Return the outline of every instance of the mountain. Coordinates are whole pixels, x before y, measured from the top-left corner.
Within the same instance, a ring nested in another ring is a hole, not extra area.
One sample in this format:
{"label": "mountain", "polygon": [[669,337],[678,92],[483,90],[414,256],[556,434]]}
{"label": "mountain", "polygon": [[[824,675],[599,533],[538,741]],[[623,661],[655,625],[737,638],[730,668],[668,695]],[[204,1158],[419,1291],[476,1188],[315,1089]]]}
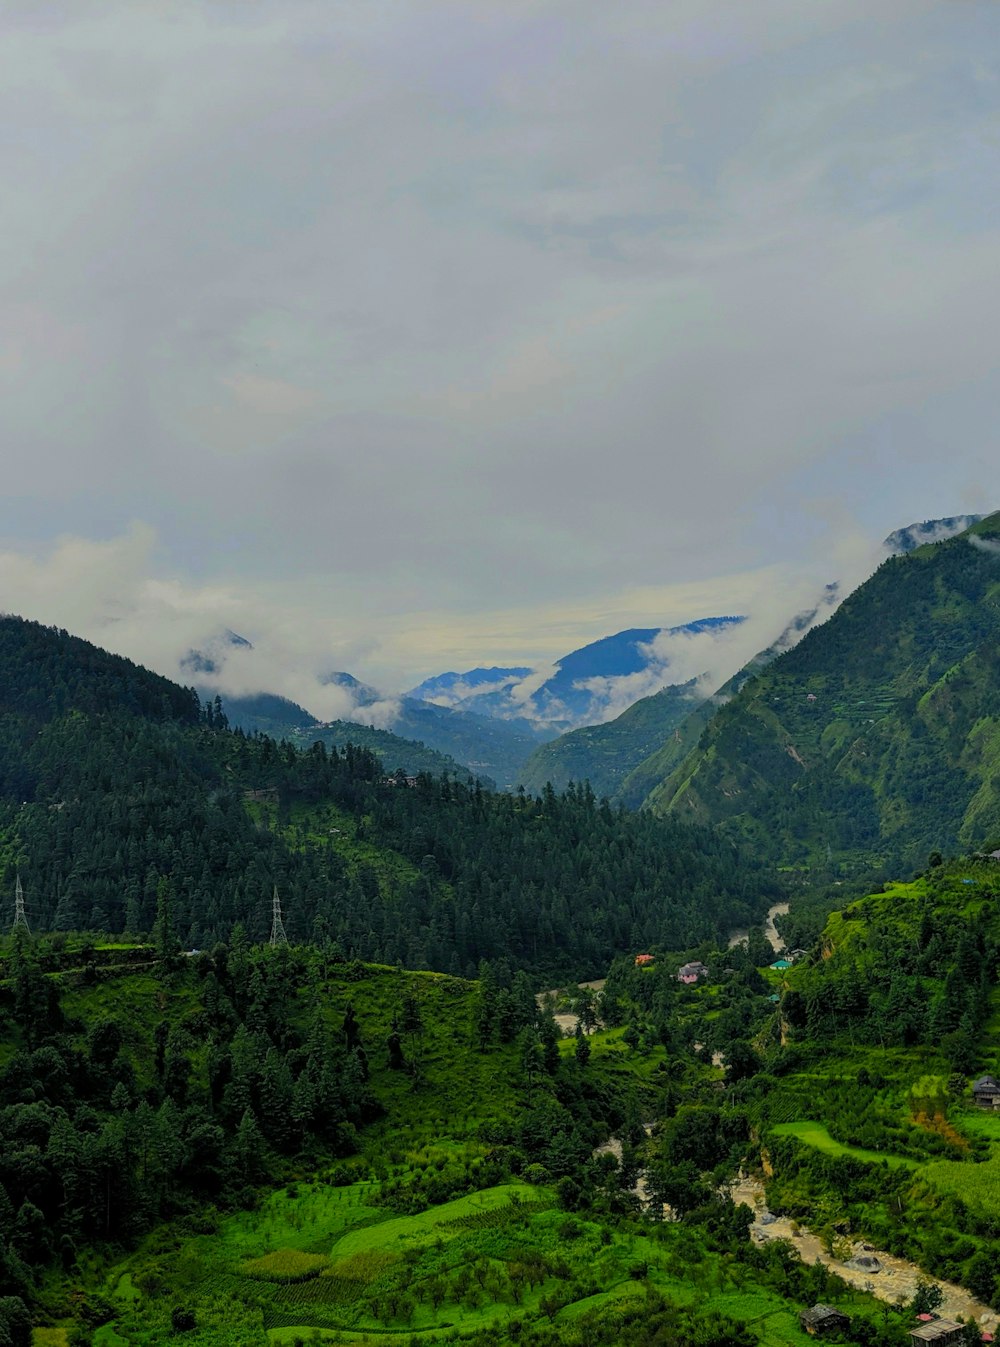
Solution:
{"label": "mountain", "polygon": [[[599,725],[572,730],[536,750],[522,768],[518,778],[527,788],[537,789],[547,781],[562,787],[572,780],[589,780],[595,790],[630,808],[638,808],[695,746],[701,733],[717,708],[729,700],[745,681],[799,641],[812,624],[825,619],[842,598],[838,584],[829,584],[817,604],[795,616],[775,642],[761,651],[708,699],[698,700],[692,684],[683,696],[675,684],[636,702],[615,719]],[[983,515],[961,515],[916,523],[892,532],[882,544],[891,555],[904,554],[929,543],[947,540],[983,519]],[[620,633],[648,644],[650,632]],[[691,624],[695,629],[727,622],[732,619],[711,619],[702,624]],[[602,642],[577,653],[599,652]]]}
{"label": "mountain", "polygon": [[[378,757],[386,773],[401,771],[407,776],[424,772],[437,776],[447,774],[466,781],[479,780],[487,789],[496,789],[496,782],[481,763],[474,769],[458,761],[447,752],[438,750],[421,741],[354,721],[321,722],[307,710],[289,699],[268,693],[220,697],[221,707],[232,728],[291,740],[302,747],[320,742],[340,750],[351,744],[366,748]],[[349,674],[339,673],[324,679],[357,694],[357,705],[362,709],[382,699],[378,693]],[[213,688],[198,687],[199,696],[213,702],[215,693]],[[418,733],[427,728],[424,722],[413,726]],[[447,735],[435,735],[431,736],[446,741]],[[414,723],[418,718],[411,714],[409,720]]]}
{"label": "mountain", "polygon": [[[321,725],[310,716],[308,739],[339,745],[347,742],[364,743],[407,770],[448,771],[479,778],[485,784],[513,787],[519,768],[544,736],[526,720],[497,720],[410,697],[388,699],[347,673],[328,678],[358,695],[354,719]],[[378,702],[380,728],[365,722],[365,709]],[[349,728],[357,723],[357,734]]]}
{"label": "mountain", "polygon": [[[365,723],[365,709],[378,704],[377,724],[401,738],[416,741],[508,789],[522,779],[522,768],[537,747],[575,726],[605,722],[614,706],[628,706],[650,689],[669,683],[670,653],[661,643],[720,633],[744,619],[737,617],[710,617],[672,628],[629,629],[589,644],[560,659],[549,676],[533,688],[534,671],[526,666],[479,667],[462,673],[452,671],[431,677],[400,698],[389,697],[345,671],[332,672],[320,679],[320,684],[337,686],[350,694],[358,722]],[[266,690],[254,694],[223,697],[226,712],[234,726],[280,736],[300,728],[314,728],[319,722],[312,711]],[[227,630],[188,652],[181,667],[194,678],[201,696],[214,697],[219,688],[207,678],[218,678],[232,649],[253,650],[251,643]],[[653,741],[644,728],[630,751],[629,766],[643,756]],[[640,712],[635,719],[652,724],[657,717]],[[544,782],[533,768],[526,779]],[[556,771],[560,781],[570,776]]]}
{"label": "mountain", "polygon": [[[346,671],[332,671],[319,679],[319,685],[340,687],[350,695],[359,728],[355,734],[348,729],[354,721],[337,720],[324,725],[311,711],[289,699],[268,691],[240,695],[220,694],[218,682],[201,681],[222,675],[228,654],[234,649],[253,651],[251,642],[227,630],[188,652],[180,666],[192,677],[199,697],[211,701],[219,694],[231,726],[280,738],[296,735],[305,742],[321,741],[341,748],[346,742],[364,743],[391,765],[386,770],[446,772],[481,780],[485,786],[514,786],[518,768],[547,734],[528,720],[512,716],[499,720],[411,696],[393,699]],[[379,703],[379,727],[365,721],[365,710]],[[443,675],[444,682],[459,675]]]}
{"label": "mountain", "polygon": [[[224,712],[231,726],[242,729],[248,733],[258,732],[281,738],[298,729],[314,726],[319,723],[313,715],[302,707],[289,699],[271,693],[260,693],[246,696],[227,696],[220,698]],[[196,691],[203,700],[213,700],[216,694],[215,689],[196,685]]]}
{"label": "mountain", "polygon": [[478,781],[484,789],[496,790],[496,782],[482,770],[476,771],[458,762],[449,755],[428,747],[425,743],[402,737],[392,732],[352,721],[339,720],[320,724],[314,721],[294,728],[289,737],[300,747],[306,748],[317,742],[343,751],[349,744],[366,749],[377,756],[387,775],[399,772],[409,777],[423,773],[438,777],[444,774],[469,783]]}
{"label": "mountain", "polygon": [[462,710],[438,706],[405,696],[389,723],[394,733],[423,743],[428,747],[462,761],[474,773],[487,773],[506,789],[515,785],[519,768],[547,734],[524,719],[499,720]]}
{"label": "mountain", "polygon": [[884,540],[884,546],[893,554],[900,554],[910,552],[923,545],[944,541],[970,528],[985,517],[980,514],[964,514],[940,519],[922,521],[896,530]]}
{"label": "mountain", "polygon": [[495,666],[490,668],[475,668],[464,673],[448,672],[428,678],[411,690],[410,697],[440,705],[453,707],[472,702],[485,704],[484,699],[497,694],[503,695],[533,671],[528,667],[514,667],[504,668]]}
{"label": "mountain", "polygon": [[663,638],[688,638],[707,633],[720,633],[741,622],[743,617],[708,617],[672,628],[629,629],[588,644],[557,661],[555,674],[543,683],[531,699],[534,715],[552,724],[563,724],[569,727],[606,718],[608,706],[613,704],[618,693],[617,682],[641,675],[651,676],[664,685],[669,679],[670,659],[651,650],[654,642]]}
{"label": "mountain", "polygon": [[355,707],[366,707],[382,700],[382,695],[379,691],[348,673],[343,671],[330,673],[319,679],[324,686],[336,686],[346,690],[353,696]]}
{"label": "mountain", "polygon": [[611,798],[629,804],[621,795],[623,784],[632,771],[662,747],[665,738],[679,736],[680,728],[702,702],[695,679],[683,684],[669,686],[636,702],[613,721],[579,728],[537,748],[518,773],[518,780],[528,791],[540,791],[548,782],[557,789],[563,789],[573,781],[587,781],[598,796]]}
{"label": "mountain", "polygon": [[753,678],[709,720],[696,748],[653,789],[646,802],[652,810],[719,826],[728,836],[750,840],[759,852],[787,864],[824,864],[829,860],[875,865],[918,861],[931,849],[976,848],[996,837],[1000,822],[1000,513],[941,543],[927,544],[889,559],[822,624]]}
{"label": "mountain", "polygon": [[710,617],[670,628],[661,627],[624,630],[590,643],[557,660],[552,673],[538,681],[541,671],[524,668],[477,668],[462,674],[451,672],[426,680],[409,694],[451,708],[529,726],[542,738],[551,738],[572,728],[604,722],[616,706],[626,706],[648,692],[669,683],[670,653],[653,643],[722,632],[744,620],[740,617]]}
{"label": "mountain", "polygon": [[207,640],[200,649],[191,648],[180,661],[181,671],[187,675],[214,675],[219,673],[225,662],[227,653],[235,649],[253,650],[252,643],[228,628]]}
{"label": "mountain", "polygon": [[837,585],[827,585],[818,604],[794,617],[774,643],[760,652],[710,697],[704,697],[698,679],[668,686],[636,702],[615,719],[600,725],[576,729],[537,749],[521,770],[519,779],[528,789],[537,789],[547,781],[560,788],[572,781],[589,781],[595,791],[628,808],[639,808],[651,791],[696,744],[703,729],[718,706],[730,698],[749,677],[795,643],[807,628],[840,600]]}
{"label": "mountain", "polygon": [[9,617],[0,619],[0,881],[9,893],[19,872],[33,928],[140,934],[168,924],[186,947],[208,948],[240,926],[254,942],[268,938],[273,890],[280,889],[289,936],[301,940],[316,930],[351,957],[467,973],[484,958],[508,958],[546,978],[591,975],[616,951],[641,943],[691,944],[760,915],[775,887],[760,868],[706,831],[672,820],[613,814],[582,789],[536,799],[493,794],[476,786],[419,775],[412,787],[384,780],[386,768],[368,749],[350,743],[341,751],[317,741],[304,748],[229,729],[212,704],[201,707],[195,693],[57,630]]}

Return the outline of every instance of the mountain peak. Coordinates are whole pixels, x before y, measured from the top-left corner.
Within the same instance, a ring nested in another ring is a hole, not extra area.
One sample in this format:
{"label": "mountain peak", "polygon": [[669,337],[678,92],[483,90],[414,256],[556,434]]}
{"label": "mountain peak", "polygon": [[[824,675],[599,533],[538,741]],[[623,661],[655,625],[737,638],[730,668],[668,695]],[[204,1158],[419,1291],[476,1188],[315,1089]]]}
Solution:
{"label": "mountain peak", "polygon": [[895,556],[916,550],[920,546],[946,541],[989,518],[981,514],[962,514],[931,520],[925,520],[893,531],[884,541],[884,547]]}

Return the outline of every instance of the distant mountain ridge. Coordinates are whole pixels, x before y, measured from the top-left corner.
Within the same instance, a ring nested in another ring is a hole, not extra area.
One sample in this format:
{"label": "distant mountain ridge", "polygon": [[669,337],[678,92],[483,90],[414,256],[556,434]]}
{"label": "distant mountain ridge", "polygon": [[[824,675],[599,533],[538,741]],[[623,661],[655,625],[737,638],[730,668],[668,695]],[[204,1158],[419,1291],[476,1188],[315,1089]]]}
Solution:
{"label": "distant mountain ridge", "polygon": [[[631,628],[595,640],[561,657],[549,670],[523,666],[481,666],[461,672],[449,671],[428,677],[400,697],[389,697],[344,670],[323,675],[319,684],[344,689],[354,705],[348,720],[388,731],[509,788],[520,782],[530,789],[588,778],[597,792],[637,808],[691,748],[719,703],[731,697],[745,679],[790,647],[841,598],[837,585],[830,585],[815,606],[794,618],[779,638],[706,702],[697,671],[687,666],[673,682],[673,641],[722,635],[746,619],[737,615],[708,617],[672,627]],[[264,690],[257,694],[224,698],[232,723],[278,735],[313,729],[320,723],[314,710]],[[238,650],[242,662],[253,645],[228,629],[187,654],[181,667],[197,681],[202,695],[213,695],[228,655]],[[894,531],[883,542],[889,554],[905,554],[953,536],[983,516],[957,515],[913,524]]]}
{"label": "distant mountain ridge", "polygon": [[[719,706],[723,705],[751,678],[786,651],[792,648],[812,626],[826,619],[844,597],[837,582],[828,584],[816,603],[795,616],[774,643],[759,652],[708,699],[700,698],[696,685],[670,685],[635,702],[613,721],[574,729],[536,750],[521,770],[520,781],[527,789],[539,790],[548,782],[560,788],[572,781],[589,780],[594,791],[630,808],[639,808],[692,749]],[[882,545],[890,555],[903,555],[927,545],[948,540],[985,518],[981,515],[958,515],[915,523],[892,532]]]}
{"label": "distant mountain ridge", "polygon": [[647,675],[655,691],[669,682],[669,657],[656,650],[657,640],[723,632],[745,620],[740,616],[706,617],[678,626],[627,629],[586,644],[556,661],[550,674],[540,678],[545,671],[521,667],[478,668],[462,673],[449,672],[423,681],[409,694],[455,709],[461,709],[499,720],[518,720],[548,738],[583,725],[593,725],[609,719],[609,711],[624,694],[626,700],[637,701],[645,688],[628,695],[623,681]]}
{"label": "distant mountain ridge", "polygon": [[[537,748],[572,726],[607,722],[611,706],[637,701],[646,687],[659,687],[668,681],[671,656],[656,648],[657,641],[701,637],[723,632],[744,621],[740,616],[707,617],[676,626],[626,629],[566,654],[542,680],[529,666],[480,667],[461,673],[450,671],[427,679],[399,698],[387,696],[345,671],[330,672],[319,679],[321,686],[337,686],[349,694],[354,705],[348,721],[331,722],[339,736],[341,723],[355,723],[388,732],[444,756],[462,769],[509,789],[519,782],[523,766]],[[323,723],[314,710],[266,690],[256,694],[222,695],[226,712],[234,726],[280,736],[315,729]],[[223,682],[227,652],[254,650],[250,641],[227,630],[187,654],[182,667],[197,678],[200,695],[211,699]],[[647,751],[651,742],[647,734],[633,754]]]}
{"label": "distant mountain ridge", "polygon": [[529,666],[506,668],[494,666],[490,668],[477,668],[461,673],[451,671],[428,678],[411,690],[408,696],[446,706],[455,705],[464,700],[471,694],[488,691],[498,687],[508,687],[529,675],[533,671]]}
{"label": "distant mountain ridge", "polygon": [[743,682],[793,644],[809,626],[840,599],[837,584],[827,584],[818,602],[792,619],[775,642],[760,652],[709,698],[697,678],[667,686],[652,695],[639,699],[613,720],[598,725],[576,729],[537,749],[521,770],[520,781],[527,789],[539,790],[547,783],[561,789],[573,781],[589,781],[595,792],[629,808],[639,808],[649,793],[694,745],[714,711],[738,690]]}

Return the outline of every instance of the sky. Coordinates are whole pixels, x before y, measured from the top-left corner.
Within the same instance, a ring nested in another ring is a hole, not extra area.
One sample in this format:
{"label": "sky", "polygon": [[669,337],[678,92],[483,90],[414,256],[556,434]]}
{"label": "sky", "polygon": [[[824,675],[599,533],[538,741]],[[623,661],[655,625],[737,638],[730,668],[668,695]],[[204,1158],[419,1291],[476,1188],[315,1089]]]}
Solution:
{"label": "sky", "polygon": [[1000,9],[996,0],[562,0],[211,0],[6,0],[0,62],[0,462],[0,608],[60,625],[173,674],[184,651],[228,627],[252,640],[259,659],[239,675],[302,699],[327,669],[347,669],[392,694],[435,672],[484,664],[540,665],[614,630],[741,612],[778,627],[828,580],[857,583],[876,562],[879,539],[913,520],[1000,507]]}

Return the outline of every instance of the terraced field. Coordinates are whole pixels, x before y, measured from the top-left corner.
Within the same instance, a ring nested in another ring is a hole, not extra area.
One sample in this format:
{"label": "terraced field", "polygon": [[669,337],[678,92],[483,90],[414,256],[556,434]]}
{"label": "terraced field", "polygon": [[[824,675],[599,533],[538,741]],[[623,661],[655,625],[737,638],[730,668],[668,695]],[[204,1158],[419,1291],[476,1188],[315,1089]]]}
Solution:
{"label": "terraced field", "polygon": [[879,1152],[844,1144],[831,1137],[825,1125],[812,1121],[796,1121],[777,1124],[771,1129],[774,1134],[780,1136],[791,1136],[829,1155],[837,1157],[846,1156],[869,1163],[885,1163],[892,1167],[903,1166],[916,1169],[918,1165],[913,1160],[886,1152]]}
{"label": "terraced field", "polygon": [[272,1194],[258,1210],[224,1217],[213,1232],[159,1239],[118,1266],[108,1278],[104,1292],[120,1313],[95,1336],[96,1347],[154,1347],[170,1335],[169,1320],[180,1288],[183,1308],[194,1315],[197,1327],[183,1336],[190,1347],[259,1347],[260,1343],[337,1342],[381,1347],[402,1341],[434,1343],[480,1329],[508,1342],[507,1327],[519,1323],[578,1324],[595,1312],[617,1316],[656,1292],[677,1305],[722,1312],[747,1325],[764,1347],[803,1347],[807,1342],[786,1299],[734,1272],[722,1257],[706,1253],[694,1272],[679,1246],[690,1236],[680,1227],[637,1224],[616,1230],[558,1208],[552,1190],[522,1182],[502,1183],[407,1216],[374,1205],[378,1185],[365,1178],[353,1184],[305,1183]]}

